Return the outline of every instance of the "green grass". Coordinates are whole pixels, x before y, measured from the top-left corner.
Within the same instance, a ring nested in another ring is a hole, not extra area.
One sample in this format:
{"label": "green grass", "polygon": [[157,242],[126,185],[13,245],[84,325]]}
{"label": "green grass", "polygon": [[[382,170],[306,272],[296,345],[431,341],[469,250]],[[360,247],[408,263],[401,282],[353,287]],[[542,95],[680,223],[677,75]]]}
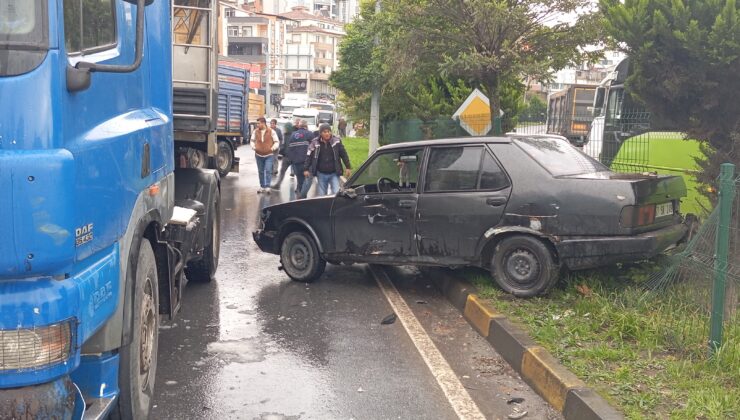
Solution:
{"label": "green grass", "polygon": [[369,147],[369,142],[367,138],[357,137],[344,137],[342,141],[350,158],[353,170],[355,171],[367,160]]}
{"label": "green grass", "polygon": [[694,159],[702,156],[699,142],[695,140],[684,140],[682,134],[677,132],[651,132],[630,138],[622,145],[611,167],[621,169],[619,170],[639,171],[638,167],[632,167],[628,164],[635,164],[639,166],[647,166],[649,170],[663,174],[683,176],[687,187],[687,197],[682,202],[682,212],[703,215],[705,209],[711,209],[707,200],[699,191],[699,185],[696,181],[695,176],[683,172],[664,169],[654,169],[650,167],[660,167],[690,170],[700,170]]}
{"label": "green grass", "polygon": [[549,296],[529,299],[515,299],[494,286],[487,272],[480,270],[464,270],[463,274],[475,284],[481,296],[499,311],[521,322],[535,340],[546,348],[562,363],[614,405],[619,407],[629,419],[724,419],[740,417],[740,318],[726,322],[725,344],[715,358],[707,358],[707,309],[686,302],[696,302],[696,284],[646,296],[640,284],[647,276],[649,267],[642,265],[627,271],[626,267],[587,272],[569,277],[563,286],[552,291]]}

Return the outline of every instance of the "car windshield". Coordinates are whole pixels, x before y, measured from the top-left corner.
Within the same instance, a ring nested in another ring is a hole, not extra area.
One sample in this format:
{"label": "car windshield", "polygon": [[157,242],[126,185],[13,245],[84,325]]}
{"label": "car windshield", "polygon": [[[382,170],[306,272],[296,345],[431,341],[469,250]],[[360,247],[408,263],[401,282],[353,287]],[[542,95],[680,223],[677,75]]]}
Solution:
{"label": "car windshield", "polygon": [[415,191],[419,175],[417,170],[422,159],[423,149],[413,149],[379,154],[367,165],[357,175],[351,183],[351,188],[360,189],[365,193],[381,192],[386,193]]}
{"label": "car windshield", "polygon": [[300,107],[294,106],[282,105],[280,110],[281,112],[286,113],[291,113],[296,109]]}
{"label": "car windshield", "polygon": [[554,176],[566,176],[579,175],[606,171],[610,171],[607,167],[594,159],[588,156],[565,140],[554,138],[533,138],[523,137],[514,139],[513,142],[521,148],[544,168]]}
{"label": "car windshield", "polygon": [[41,0],[0,0],[0,76],[5,76],[21,74],[29,71],[37,67],[45,57],[48,46],[48,33],[46,13],[46,3]]}

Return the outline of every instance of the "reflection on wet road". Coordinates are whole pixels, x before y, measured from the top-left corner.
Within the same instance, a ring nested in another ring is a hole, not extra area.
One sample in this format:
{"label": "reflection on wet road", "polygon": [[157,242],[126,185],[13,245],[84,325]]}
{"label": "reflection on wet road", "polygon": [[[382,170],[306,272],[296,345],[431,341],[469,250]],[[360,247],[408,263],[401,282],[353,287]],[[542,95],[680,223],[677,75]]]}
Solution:
{"label": "reflection on wet road", "polygon": [[[380,325],[380,320],[393,311],[365,266],[328,266],[325,276],[310,285],[293,282],[278,268],[279,257],[260,252],[251,238],[262,207],[289,199],[295,180],[287,177],[281,191],[266,195],[257,194],[256,172],[250,151],[243,146],[238,152],[242,159],[242,173],[229,175],[222,182],[222,249],[216,281],[210,284],[189,284],[185,291],[183,307],[175,321],[162,325],[155,401],[151,419],[444,419],[457,417],[401,324]],[[420,294],[427,303],[423,309],[444,314],[419,317],[442,351],[455,340],[465,343],[464,354],[450,364],[467,370],[471,395],[488,417],[506,417],[505,397],[517,392],[532,401],[529,418],[550,418],[556,415],[504,367],[500,375],[509,382],[489,392],[502,379],[476,375],[474,356],[491,352],[489,348],[429,286],[418,282],[412,272],[398,289],[403,293]]]}

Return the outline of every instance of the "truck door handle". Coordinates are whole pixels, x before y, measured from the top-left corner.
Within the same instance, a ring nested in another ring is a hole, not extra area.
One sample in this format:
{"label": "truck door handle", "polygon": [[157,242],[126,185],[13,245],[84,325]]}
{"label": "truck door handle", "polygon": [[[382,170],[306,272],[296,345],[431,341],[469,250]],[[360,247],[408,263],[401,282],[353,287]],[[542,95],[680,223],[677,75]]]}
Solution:
{"label": "truck door handle", "polygon": [[362,197],[363,201],[363,202],[368,204],[375,203],[380,203],[381,201],[381,199],[367,195],[366,195]]}
{"label": "truck door handle", "polygon": [[495,207],[501,206],[507,203],[507,199],[506,197],[502,197],[498,196],[500,197],[491,197],[487,199],[486,200],[486,204]]}
{"label": "truck door handle", "polygon": [[399,200],[398,205],[401,208],[405,208],[410,209],[414,207],[416,203],[416,201],[414,200]]}

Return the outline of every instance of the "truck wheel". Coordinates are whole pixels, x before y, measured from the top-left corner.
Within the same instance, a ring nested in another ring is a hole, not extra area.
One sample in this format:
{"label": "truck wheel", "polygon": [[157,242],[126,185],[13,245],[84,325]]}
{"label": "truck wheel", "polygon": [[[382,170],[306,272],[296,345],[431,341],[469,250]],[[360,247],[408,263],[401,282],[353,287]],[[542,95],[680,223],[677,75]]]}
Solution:
{"label": "truck wheel", "polygon": [[142,239],[135,268],[131,338],[131,342],[119,350],[120,360],[119,376],[120,394],[117,407],[112,414],[112,418],[129,419],[146,419],[150,411],[153,399],[157,361],[159,314],[158,309],[159,305],[157,269],[153,250],[149,240]]}
{"label": "truck wheel", "polygon": [[554,260],[553,255],[546,245],[534,237],[522,235],[507,237],[496,245],[491,263],[491,272],[497,284],[505,291],[519,297],[530,297],[546,293],[558,280],[559,270]]}
{"label": "truck wheel", "polygon": [[217,145],[217,154],[214,160],[214,167],[222,178],[229,174],[233,165],[234,159],[234,151],[229,141],[224,139],[219,139]]}
{"label": "truck wheel", "polygon": [[218,265],[220,250],[220,223],[221,219],[220,208],[220,192],[216,189],[216,194],[211,204],[208,214],[208,224],[206,228],[210,242],[205,246],[202,258],[196,261],[189,262],[185,271],[188,279],[197,282],[206,283],[212,281],[215,276]]}
{"label": "truck wheel", "polygon": [[321,276],[325,270],[326,262],[320,255],[317,245],[311,236],[302,231],[296,231],[287,235],[283,241],[281,247],[281,262],[285,271],[291,279],[301,282],[312,282]]}

